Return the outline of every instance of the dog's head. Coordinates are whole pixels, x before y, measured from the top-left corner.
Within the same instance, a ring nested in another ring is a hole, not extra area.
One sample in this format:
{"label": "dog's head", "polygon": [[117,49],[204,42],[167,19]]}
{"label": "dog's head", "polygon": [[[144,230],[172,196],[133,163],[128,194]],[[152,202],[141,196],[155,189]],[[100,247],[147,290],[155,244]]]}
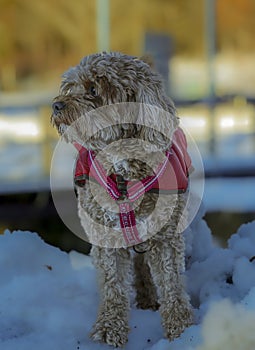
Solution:
{"label": "dog's head", "polygon": [[[159,76],[151,67],[148,63],[138,58],[117,53],[100,53],[85,57],[77,66],[70,69],[64,73],[59,95],[54,100],[53,105],[52,122],[60,134],[64,133],[67,127],[82,117],[84,118],[85,127],[78,127],[80,133],[82,129],[83,137],[88,138],[86,130],[90,129],[90,134],[93,133],[94,127],[100,125],[104,131],[100,131],[93,135],[92,140],[99,139],[108,143],[117,139],[135,137],[159,144],[161,149],[168,147],[173,132],[176,128],[178,124],[178,119],[175,108],[172,101],[167,97],[163,89],[162,81]],[[131,102],[155,107],[160,110],[167,112],[168,118],[162,117],[160,113],[149,117],[154,120],[147,120],[147,124],[143,122],[148,117],[148,113],[145,111],[138,121],[136,117],[129,116],[133,113],[127,113],[128,117],[122,115],[118,120],[108,116],[100,107],[122,103],[127,103]],[[153,125],[160,125],[164,125],[164,130],[163,134],[154,129]],[[102,111],[96,116],[90,113],[94,110]],[[94,141],[94,147],[103,147],[104,142],[96,145]],[[107,120],[112,125],[107,129]],[[164,134],[167,129],[167,138]],[[147,126],[152,125],[152,129]]]}

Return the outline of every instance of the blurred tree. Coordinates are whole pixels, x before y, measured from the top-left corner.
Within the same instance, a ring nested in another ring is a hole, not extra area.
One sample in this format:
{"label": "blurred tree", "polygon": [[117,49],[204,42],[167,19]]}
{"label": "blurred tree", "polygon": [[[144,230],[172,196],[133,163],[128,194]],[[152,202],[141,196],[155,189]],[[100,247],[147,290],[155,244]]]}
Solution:
{"label": "blurred tree", "polygon": [[61,71],[75,59],[77,60],[85,54],[96,50],[94,29],[95,23],[94,3],[90,1],[76,0],[75,5],[72,2],[64,0],[13,0],[9,1],[5,0],[1,0],[0,4],[1,8],[0,19],[0,54],[1,77],[4,78],[7,66],[15,66],[18,78],[26,77],[32,74],[52,69],[58,64],[57,69]]}
{"label": "blurred tree", "polygon": [[219,0],[216,2],[217,6],[217,13],[218,41],[219,49],[222,50],[226,49],[248,51],[254,51],[255,47],[254,37],[255,35],[255,23],[254,19],[255,13],[255,0]]}
{"label": "blurred tree", "polygon": [[0,87],[2,86],[7,89],[11,89],[15,87],[16,77],[15,67],[15,63],[13,58],[16,50],[14,41],[15,39],[15,19],[16,15],[15,10],[14,1],[1,0],[0,5],[1,9],[0,16],[0,73],[2,83]]}
{"label": "blurred tree", "polygon": [[146,31],[162,32],[173,36],[175,43],[175,49],[177,53],[188,54],[201,54],[203,47],[203,0],[197,0],[194,2],[183,0],[146,0],[141,1],[129,0],[111,0],[111,26],[112,24],[111,38],[112,50],[119,50],[128,51],[134,54],[142,54],[144,36]]}
{"label": "blurred tree", "polygon": [[[88,0],[76,0],[72,2],[68,0],[0,0],[0,87],[7,89],[15,88],[15,77],[19,80],[33,76],[40,76],[40,80],[43,74],[59,76],[64,69],[80,60],[82,56],[97,51],[96,34],[96,1]],[[143,53],[144,36],[147,31],[168,34],[172,36],[176,53],[184,55],[202,55],[205,50],[204,45],[204,0],[189,1],[185,0],[128,0],[110,0],[110,19],[111,31],[110,44],[111,50],[122,51],[130,54],[139,55]],[[248,52],[255,49],[254,37],[255,33],[255,23],[254,19],[255,7],[255,0],[215,0],[217,7],[217,38],[219,50],[230,49],[240,50]]]}

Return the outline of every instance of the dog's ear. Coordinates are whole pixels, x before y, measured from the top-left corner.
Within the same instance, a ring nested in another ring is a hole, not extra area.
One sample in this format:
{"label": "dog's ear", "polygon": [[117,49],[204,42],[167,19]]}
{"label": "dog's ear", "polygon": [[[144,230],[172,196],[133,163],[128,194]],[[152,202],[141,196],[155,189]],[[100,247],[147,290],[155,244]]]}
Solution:
{"label": "dog's ear", "polygon": [[170,113],[176,114],[175,108],[173,103],[171,99],[166,95],[163,85],[162,79],[159,73],[156,71],[152,56],[148,55],[144,55],[139,59],[137,61],[137,69],[139,73],[137,74],[138,80],[134,90],[136,94],[136,102],[146,103],[154,105],[167,111]]}
{"label": "dog's ear", "polygon": [[136,92],[136,102],[138,102],[156,106],[172,114],[174,118],[178,119],[176,110],[173,102],[170,97],[166,95],[163,85],[162,80],[158,73],[148,68],[148,70],[144,72],[139,78],[138,84],[138,88]]}
{"label": "dog's ear", "polygon": [[[142,110],[144,111],[139,116],[139,121],[141,125],[148,125],[148,120],[150,120],[150,127],[141,128],[141,138],[157,144],[162,148],[168,147],[170,145],[173,133],[179,125],[179,120],[176,109],[172,100],[166,95],[160,75],[147,64],[144,64],[140,70],[140,74],[137,86],[136,97],[136,102],[143,104]],[[160,131],[161,135],[160,137],[158,131]]]}
{"label": "dog's ear", "polygon": [[145,54],[144,55],[140,57],[140,60],[149,65],[149,67],[153,70],[155,70],[155,64],[153,56],[150,54],[147,53]]}

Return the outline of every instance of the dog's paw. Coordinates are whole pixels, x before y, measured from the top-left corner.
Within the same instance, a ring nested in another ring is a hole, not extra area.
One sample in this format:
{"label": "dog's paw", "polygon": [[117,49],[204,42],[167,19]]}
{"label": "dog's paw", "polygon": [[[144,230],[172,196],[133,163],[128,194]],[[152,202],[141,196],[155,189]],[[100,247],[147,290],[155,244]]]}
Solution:
{"label": "dog's paw", "polygon": [[193,324],[193,313],[191,307],[188,305],[183,305],[179,304],[178,306],[176,305],[171,308],[167,310],[163,317],[162,324],[164,328],[166,337],[171,341],[181,335],[185,329]]}
{"label": "dog's paw", "polygon": [[90,335],[91,339],[97,342],[101,342],[116,347],[122,347],[126,344],[128,340],[128,336],[129,328],[123,321],[124,320],[115,320],[117,321],[109,320],[106,320],[102,321],[98,321],[94,326]]}

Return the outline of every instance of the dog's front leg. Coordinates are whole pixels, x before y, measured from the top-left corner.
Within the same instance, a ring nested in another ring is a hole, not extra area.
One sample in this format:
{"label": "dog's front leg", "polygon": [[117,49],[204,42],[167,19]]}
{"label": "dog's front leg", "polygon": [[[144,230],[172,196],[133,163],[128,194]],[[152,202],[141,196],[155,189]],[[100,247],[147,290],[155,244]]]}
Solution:
{"label": "dog's front leg", "polygon": [[172,340],[180,335],[186,327],[191,325],[193,320],[193,314],[189,299],[184,287],[182,272],[184,261],[184,245],[182,237],[180,233],[179,237],[175,237],[175,240],[171,241],[163,241],[165,240],[156,241],[151,250],[146,253],[149,267],[150,266],[152,277],[157,288],[159,298],[160,310],[162,321],[162,323],[167,339]]}
{"label": "dog's front leg", "polygon": [[127,341],[129,328],[128,324],[129,302],[129,295],[131,280],[131,262],[129,250],[121,249],[112,249],[97,247],[94,246],[91,253],[94,263],[99,273],[100,293],[101,300],[97,320],[93,328],[91,335],[92,339],[96,341],[103,342],[116,347],[122,347]]}

